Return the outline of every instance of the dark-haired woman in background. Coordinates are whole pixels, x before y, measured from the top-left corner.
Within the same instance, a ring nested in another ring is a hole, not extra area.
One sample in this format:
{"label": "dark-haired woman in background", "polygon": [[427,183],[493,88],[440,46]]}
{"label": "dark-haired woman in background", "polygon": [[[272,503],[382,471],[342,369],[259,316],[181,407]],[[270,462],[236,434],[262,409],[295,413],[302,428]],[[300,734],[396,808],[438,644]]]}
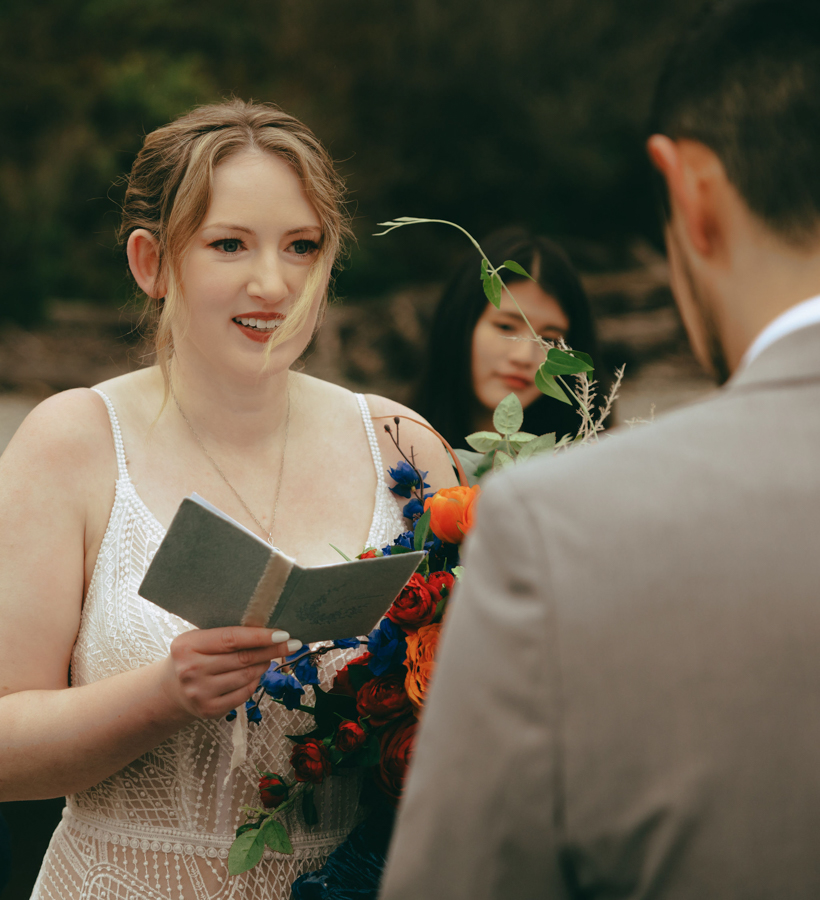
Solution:
{"label": "dark-haired woman in background", "polygon": [[[492,417],[496,405],[511,392],[517,395],[526,411],[522,430],[537,434],[556,432],[558,436],[576,431],[581,421],[576,408],[542,395],[534,383],[536,370],[545,357],[531,337],[531,332],[505,291],[498,310],[487,301],[479,276],[479,258],[473,253],[458,268],[445,289],[433,316],[423,378],[416,399],[416,407],[453,447],[466,447],[465,436],[480,430],[493,430]],[[538,334],[548,340],[564,339],[571,348],[591,354],[596,367],[595,377],[603,377],[589,302],[577,274],[564,251],[549,239],[531,234],[522,229],[507,229],[495,232],[480,243],[494,267],[510,259],[520,264],[534,277],[535,283],[504,269],[501,276]]]}

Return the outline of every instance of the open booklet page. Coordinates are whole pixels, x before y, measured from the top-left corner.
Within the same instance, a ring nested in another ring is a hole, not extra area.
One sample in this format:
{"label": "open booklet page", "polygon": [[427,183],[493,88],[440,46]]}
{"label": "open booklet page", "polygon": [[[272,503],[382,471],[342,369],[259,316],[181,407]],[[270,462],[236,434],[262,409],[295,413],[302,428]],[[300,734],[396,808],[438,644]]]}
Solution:
{"label": "open booklet page", "polygon": [[197,495],[183,500],[140,586],[139,595],[203,629],[243,623],[277,627],[308,643],[367,634],[388,608],[415,570],[424,555],[417,552],[304,568]]}

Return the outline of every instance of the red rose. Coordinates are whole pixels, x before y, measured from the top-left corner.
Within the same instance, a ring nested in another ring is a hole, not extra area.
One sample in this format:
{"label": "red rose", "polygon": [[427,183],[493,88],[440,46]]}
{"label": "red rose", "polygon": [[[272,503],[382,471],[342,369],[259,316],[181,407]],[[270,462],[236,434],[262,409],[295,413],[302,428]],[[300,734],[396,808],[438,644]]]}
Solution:
{"label": "red rose", "polygon": [[261,797],[263,807],[268,809],[277,807],[287,799],[289,791],[288,787],[280,775],[268,772],[261,774],[258,785]]}
{"label": "red rose", "polygon": [[325,777],[331,774],[331,762],[324,744],[314,739],[309,739],[303,743],[299,743],[294,746],[290,761],[295,773],[296,780],[302,782],[322,783]]}
{"label": "red rose", "polygon": [[356,698],[358,691],[351,681],[351,667],[365,667],[364,671],[360,669],[354,676],[359,679],[375,678],[367,667],[369,662],[372,657],[372,653],[366,652],[360,656],[355,658],[349,662],[341,669],[336,673],[333,686],[329,693],[340,694]]}
{"label": "red rose", "polygon": [[368,559],[377,557],[377,553],[375,549],[369,549],[361,554],[356,558],[361,559]]}
{"label": "red rose", "polygon": [[437,602],[433,597],[423,577],[418,574],[414,574],[388,611],[385,616],[405,631],[414,631],[420,627],[429,624],[434,616]]}
{"label": "red rose", "polygon": [[449,596],[452,591],[455,579],[451,573],[443,572],[432,572],[428,578],[428,588],[436,603]]}
{"label": "red rose", "polygon": [[349,753],[359,748],[366,741],[366,735],[364,731],[358,723],[350,721],[345,721],[337,729],[335,741],[335,745],[338,750],[344,753]]}
{"label": "red rose", "polygon": [[361,716],[370,716],[370,725],[377,728],[385,724],[392,719],[403,715],[411,710],[411,703],[404,686],[405,675],[404,668],[401,674],[393,674],[374,678],[363,685],[358,694],[357,703],[357,709]]}
{"label": "red rose", "polygon": [[407,717],[392,723],[380,736],[381,756],[378,775],[376,781],[379,788],[386,794],[393,804],[397,805],[403,789],[404,781],[412,754],[417,723],[416,717]]}

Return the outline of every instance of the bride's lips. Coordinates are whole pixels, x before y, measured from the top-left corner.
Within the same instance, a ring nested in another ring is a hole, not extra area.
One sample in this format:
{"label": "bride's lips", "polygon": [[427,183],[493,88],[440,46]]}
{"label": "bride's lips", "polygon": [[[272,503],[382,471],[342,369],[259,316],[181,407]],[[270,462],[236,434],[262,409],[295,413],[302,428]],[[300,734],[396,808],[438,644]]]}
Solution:
{"label": "bride's lips", "polygon": [[534,383],[532,379],[511,375],[498,375],[501,381],[512,390],[522,390],[531,387]]}
{"label": "bride's lips", "polygon": [[250,325],[243,324],[240,320],[245,319],[267,322],[277,321],[279,323],[284,320],[285,316],[281,313],[256,311],[244,313],[237,316],[232,319],[233,322],[242,333],[251,340],[255,342],[267,342],[278,326],[278,325],[268,330],[261,330]]}

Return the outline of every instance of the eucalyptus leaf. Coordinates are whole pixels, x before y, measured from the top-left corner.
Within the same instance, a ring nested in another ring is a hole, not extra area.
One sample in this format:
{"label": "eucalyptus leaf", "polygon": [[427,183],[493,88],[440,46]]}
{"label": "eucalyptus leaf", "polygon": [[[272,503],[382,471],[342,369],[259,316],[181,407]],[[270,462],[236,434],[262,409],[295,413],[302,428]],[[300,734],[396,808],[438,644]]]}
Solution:
{"label": "eucalyptus leaf", "polygon": [[535,375],[535,385],[544,394],[565,403],[571,405],[571,401],[567,396],[564,390],[555,380],[554,376],[543,372],[545,363],[537,371]]}
{"label": "eucalyptus leaf", "polygon": [[515,459],[503,451],[498,450],[495,454],[493,466],[493,471],[499,471],[509,467],[515,464]]}
{"label": "eucalyptus leaf", "polygon": [[467,436],[465,440],[469,445],[482,454],[495,449],[503,440],[501,435],[495,432],[480,431]]}
{"label": "eucalyptus leaf", "polygon": [[261,831],[264,837],[264,841],[271,850],[282,854],[289,855],[293,854],[294,850],[286,830],[282,824],[277,819],[269,818],[262,827]]}
{"label": "eucalyptus leaf", "polygon": [[432,509],[428,509],[417,521],[414,532],[414,550],[419,551],[424,550],[424,546],[429,532]]}
{"label": "eucalyptus leaf", "polygon": [[524,445],[518,456],[518,461],[523,461],[537,455],[544,453],[552,452],[555,447],[556,437],[554,433],[550,433],[538,437]]}
{"label": "eucalyptus leaf", "polygon": [[524,276],[532,281],[536,280],[520,265],[512,260],[507,260],[502,264],[511,271]]}
{"label": "eucalyptus leaf", "polygon": [[520,399],[513,393],[509,393],[497,406],[493,415],[493,424],[497,431],[504,435],[511,435],[517,432],[523,423],[524,414]]}
{"label": "eucalyptus leaf", "polygon": [[261,861],[264,851],[265,841],[262,829],[248,831],[236,838],[229,851],[228,862],[229,873],[235,876],[251,869]]}

